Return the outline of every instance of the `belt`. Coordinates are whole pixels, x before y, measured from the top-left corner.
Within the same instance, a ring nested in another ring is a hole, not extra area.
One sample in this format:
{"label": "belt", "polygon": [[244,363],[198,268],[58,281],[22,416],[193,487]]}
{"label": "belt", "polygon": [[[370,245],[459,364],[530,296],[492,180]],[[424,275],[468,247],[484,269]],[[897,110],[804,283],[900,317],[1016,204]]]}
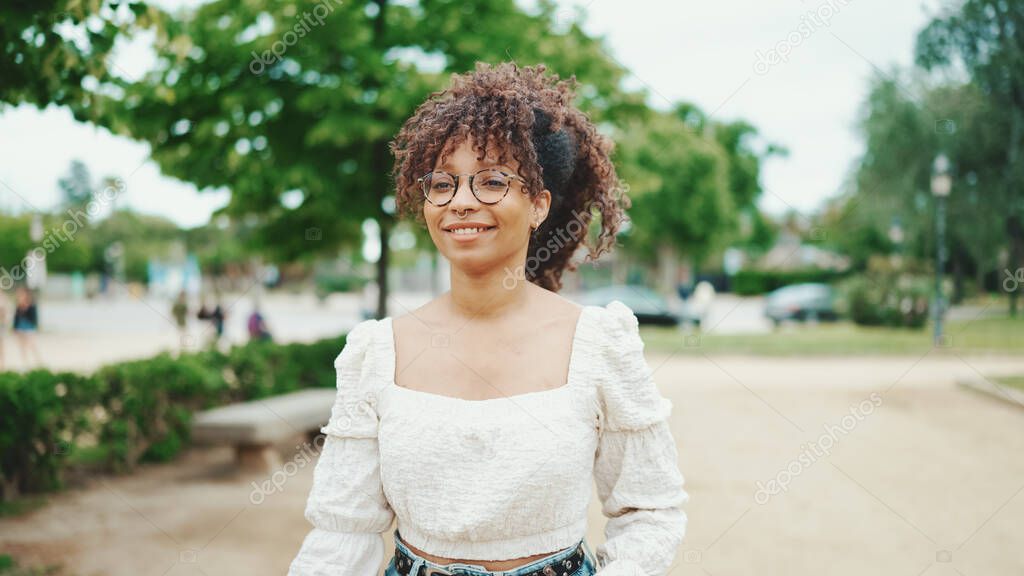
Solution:
{"label": "belt", "polygon": [[[582,541],[570,556],[556,560],[552,560],[521,576],[569,576],[579,569],[586,557]],[[409,576],[409,572],[414,564],[414,559],[410,557],[401,550],[396,547],[395,552],[395,569],[400,576]],[[432,567],[421,564],[418,573],[410,576],[445,576],[460,573],[465,573],[470,568],[456,568],[451,571],[437,567]],[[505,570],[512,571],[517,569]]]}

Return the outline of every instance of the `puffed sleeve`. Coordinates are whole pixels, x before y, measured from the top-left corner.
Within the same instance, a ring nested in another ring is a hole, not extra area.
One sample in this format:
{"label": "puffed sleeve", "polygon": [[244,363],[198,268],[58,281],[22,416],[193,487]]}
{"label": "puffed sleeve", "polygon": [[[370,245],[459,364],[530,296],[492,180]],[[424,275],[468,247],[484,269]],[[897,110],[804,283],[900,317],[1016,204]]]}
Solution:
{"label": "puffed sleeve", "polygon": [[377,431],[376,390],[377,375],[367,359],[374,342],[373,333],[378,321],[371,319],[360,322],[348,333],[345,345],[334,363],[337,374],[337,393],[329,421],[321,430],[325,435],[324,443],[314,471],[313,485],[305,508],[305,517],[313,526],[289,568],[288,576],[372,576],[378,574],[384,555],[384,532],[391,526],[394,514],[384,495],[380,477]]}
{"label": "puffed sleeve", "polygon": [[673,407],[671,400],[661,396],[643,354],[644,344],[640,337],[636,315],[624,304],[617,300],[605,306],[602,367],[599,383],[601,408],[599,441],[595,459],[594,473],[603,514],[608,518],[605,529],[606,541],[595,549],[599,567],[597,576],[662,576],[668,573],[685,533],[687,517],[681,506],[689,499],[683,487],[684,479],[678,467],[678,451],[667,421]]}

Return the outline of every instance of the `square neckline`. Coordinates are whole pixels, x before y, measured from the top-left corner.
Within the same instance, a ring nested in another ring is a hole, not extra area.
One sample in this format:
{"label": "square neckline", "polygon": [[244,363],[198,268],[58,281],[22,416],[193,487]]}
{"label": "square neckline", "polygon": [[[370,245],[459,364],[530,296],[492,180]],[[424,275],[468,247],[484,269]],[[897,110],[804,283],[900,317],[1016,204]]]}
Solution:
{"label": "square neckline", "polygon": [[542,396],[569,390],[573,387],[577,361],[579,356],[578,351],[586,315],[591,305],[582,305],[575,326],[570,346],[570,353],[569,364],[566,382],[557,387],[544,390],[534,391],[483,399],[469,399],[408,388],[397,384],[397,354],[395,338],[393,327],[393,317],[389,316],[385,319],[388,367],[387,387],[399,390],[416,395],[466,404],[485,404],[500,401]]}

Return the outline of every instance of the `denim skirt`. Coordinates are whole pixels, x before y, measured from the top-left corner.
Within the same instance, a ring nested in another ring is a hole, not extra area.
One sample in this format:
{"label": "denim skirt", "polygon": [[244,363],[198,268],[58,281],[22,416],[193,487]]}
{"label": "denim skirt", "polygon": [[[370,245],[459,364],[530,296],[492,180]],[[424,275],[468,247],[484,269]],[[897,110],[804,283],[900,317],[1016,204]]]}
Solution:
{"label": "denim skirt", "polygon": [[[443,576],[447,574],[473,576],[527,576],[533,574],[537,576],[559,576],[563,574],[570,576],[593,576],[597,570],[597,561],[584,539],[565,549],[555,552],[519,567],[503,571],[489,571],[479,564],[461,563],[436,564],[414,553],[403,544],[397,529],[393,532],[396,551],[384,572],[384,576],[400,576],[396,566],[399,559],[399,550],[412,564],[407,576],[420,576],[420,565],[424,568],[421,576]],[[573,565],[570,560],[579,546],[583,547],[584,553],[581,564]],[[567,569],[566,564],[572,567]]]}

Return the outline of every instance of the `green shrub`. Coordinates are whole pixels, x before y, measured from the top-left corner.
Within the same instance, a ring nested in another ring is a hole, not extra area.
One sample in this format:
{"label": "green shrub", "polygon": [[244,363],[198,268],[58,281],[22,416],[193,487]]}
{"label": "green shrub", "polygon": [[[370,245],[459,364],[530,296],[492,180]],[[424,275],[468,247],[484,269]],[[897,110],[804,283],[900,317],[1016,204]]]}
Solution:
{"label": "green shrub", "polygon": [[147,359],[106,365],[89,377],[68,372],[54,373],[40,369],[23,374],[0,372],[0,499],[5,502],[22,493],[48,491],[61,488],[64,473],[70,466],[94,467],[100,462],[107,471],[130,471],[141,461],[169,461],[189,444],[192,415],[198,411],[228,403],[256,399],[310,387],[335,387],[334,361],[345,343],[345,338],[332,337],[308,344],[276,344],[262,340],[234,347],[226,353],[213,349],[173,357],[166,353]]}
{"label": "green shrub", "polygon": [[842,278],[847,273],[815,268],[808,269],[784,271],[772,270],[740,270],[730,279],[730,291],[738,295],[758,295],[767,293],[784,286],[803,283],[830,283]]}
{"label": "green shrub", "polygon": [[[308,344],[291,344],[288,354],[296,368],[295,373],[299,388],[336,388],[336,374],[333,368],[333,364],[345,344],[345,337],[337,338],[327,338]],[[330,368],[325,370],[325,366]]]}
{"label": "green shrub", "polygon": [[314,280],[316,292],[318,296],[323,297],[331,293],[336,292],[346,293],[361,290],[366,284],[369,281],[361,275],[350,274],[330,275],[325,274],[316,276]]}
{"label": "green shrub", "polygon": [[8,372],[0,373],[0,447],[0,499],[9,500],[20,493],[53,490],[62,486],[62,472],[80,437],[90,429],[90,420],[87,410],[94,402],[98,386],[93,378],[68,372],[52,373],[40,368],[23,374]]}
{"label": "green shrub", "polygon": [[59,574],[63,572],[60,565],[53,565],[26,567],[19,565],[10,555],[4,554],[0,554],[0,576],[42,576]]}
{"label": "green shrub", "polygon": [[120,363],[102,368],[95,375],[101,386],[99,401],[105,423],[101,429],[101,442],[109,447],[108,464],[112,470],[125,470],[133,468],[139,460],[165,460],[174,456],[179,448],[187,442],[192,411],[222,403],[227,397],[225,384],[216,371],[202,365],[188,354],[176,359],[164,353],[150,359]]}
{"label": "green shrub", "polygon": [[847,280],[840,285],[841,306],[854,323],[859,325],[920,328],[927,324],[931,291],[931,282],[929,278],[907,274],[869,272]]}
{"label": "green shrub", "polygon": [[228,363],[226,369],[231,374],[225,374],[237,389],[235,397],[239,399],[253,399],[262,398],[273,395],[275,388],[275,374],[271,367],[273,363],[267,356],[278,347],[272,343],[260,342],[251,342],[243,346],[233,347],[228,354]]}

